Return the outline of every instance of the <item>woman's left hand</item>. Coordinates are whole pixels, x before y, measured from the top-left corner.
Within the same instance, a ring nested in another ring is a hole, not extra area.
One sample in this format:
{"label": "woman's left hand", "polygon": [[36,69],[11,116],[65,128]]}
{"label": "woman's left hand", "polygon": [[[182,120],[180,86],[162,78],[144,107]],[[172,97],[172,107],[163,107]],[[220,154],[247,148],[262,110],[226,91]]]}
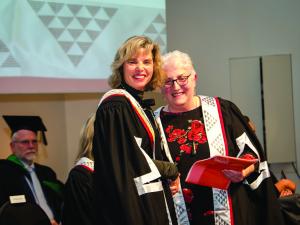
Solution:
{"label": "woman's left hand", "polygon": [[231,180],[231,181],[235,183],[243,181],[245,178],[255,171],[255,164],[253,164],[241,171],[231,170],[224,170],[222,171],[227,178]]}
{"label": "woman's left hand", "polygon": [[222,171],[224,174],[230,181],[235,183],[240,182],[244,179],[243,173],[239,171],[233,170],[224,170]]}

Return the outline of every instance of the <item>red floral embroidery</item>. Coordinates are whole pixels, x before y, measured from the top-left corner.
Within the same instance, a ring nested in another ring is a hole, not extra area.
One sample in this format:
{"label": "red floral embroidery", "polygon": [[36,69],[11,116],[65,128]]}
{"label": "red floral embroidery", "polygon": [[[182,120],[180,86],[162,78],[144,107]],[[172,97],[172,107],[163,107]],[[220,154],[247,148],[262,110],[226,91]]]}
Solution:
{"label": "red floral embroidery", "polygon": [[208,140],[207,139],[205,131],[204,126],[201,122],[202,121],[197,120],[193,120],[191,123],[191,129],[189,133],[188,131],[188,139],[199,143],[204,143]]}
{"label": "red floral embroidery", "polygon": [[182,145],[180,145],[180,150],[185,152],[187,154],[191,154],[192,147],[190,145],[186,144]]}
{"label": "red floral embroidery", "polygon": [[170,142],[177,142],[179,145],[180,151],[180,155],[176,158],[176,162],[180,160],[181,153],[191,154],[195,154],[198,148],[198,144],[203,144],[207,142],[207,138],[204,125],[200,120],[190,120],[192,121],[187,121],[191,124],[190,125],[187,129],[187,130],[175,128],[175,130],[173,125],[169,125],[165,130],[165,131],[167,135],[167,141]]}
{"label": "red floral embroidery", "polygon": [[165,129],[167,130],[165,130],[167,134],[169,134],[173,128],[173,127],[174,126],[170,125]]}
{"label": "red floral embroidery", "polygon": [[201,122],[202,121],[197,120],[193,120],[191,123],[191,130],[196,133],[202,132],[204,127]]}
{"label": "red floral embroidery", "polygon": [[172,142],[177,140],[178,138],[182,137],[185,133],[185,131],[181,129],[174,129],[170,134],[169,132],[168,142]]}
{"label": "red floral embroidery", "polygon": [[183,144],[188,140],[186,138],[182,137],[180,137],[177,142],[179,143],[177,144]]}

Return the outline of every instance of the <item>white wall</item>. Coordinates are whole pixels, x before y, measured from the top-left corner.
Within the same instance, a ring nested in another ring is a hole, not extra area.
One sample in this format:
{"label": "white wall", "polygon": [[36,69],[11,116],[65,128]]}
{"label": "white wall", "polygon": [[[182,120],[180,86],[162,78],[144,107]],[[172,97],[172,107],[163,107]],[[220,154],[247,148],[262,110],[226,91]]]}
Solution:
{"label": "white wall", "polygon": [[176,49],[189,53],[193,60],[199,77],[198,86],[198,93],[216,96],[221,96],[230,100],[231,89],[230,85],[229,62],[230,57],[231,58],[272,55],[281,54],[291,54],[292,58],[292,68],[294,111],[296,139],[297,161],[300,162],[300,100],[300,89],[296,87],[300,85],[300,28],[299,24],[300,18],[300,1],[290,0],[228,0],[224,1],[214,0],[191,0],[187,1],[177,0],[166,0],[167,35],[168,51]]}
{"label": "white wall", "polygon": [[75,159],[77,155],[78,151],[79,143],[80,131],[82,127],[88,118],[91,114],[96,112],[98,103],[103,93],[96,94],[65,94],[65,109],[66,131],[66,140],[67,146],[66,150],[67,152],[66,165],[68,172],[74,165]]}

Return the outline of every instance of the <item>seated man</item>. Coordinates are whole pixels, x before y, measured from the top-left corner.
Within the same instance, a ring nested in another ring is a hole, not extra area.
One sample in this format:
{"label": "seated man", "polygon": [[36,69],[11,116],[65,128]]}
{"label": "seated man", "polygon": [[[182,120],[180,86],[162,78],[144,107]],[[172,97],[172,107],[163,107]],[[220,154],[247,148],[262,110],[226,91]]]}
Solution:
{"label": "seated man", "polygon": [[62,190],[63,184],[58,180],[54,171],[48,167],[34,162],[38,151],[37,131],[42,131],[42,138],[45,145],[47,144],[44,132],[46,129],[40,117],[36,116],[2,116],[12,131],[12,139],[10,145],[12,153],[7,159],[0,160],[0,206],[9,201],[12,202],[16,201],[36,203],[43,209],[49,218],[52,225],[60,223],[62,199]]}

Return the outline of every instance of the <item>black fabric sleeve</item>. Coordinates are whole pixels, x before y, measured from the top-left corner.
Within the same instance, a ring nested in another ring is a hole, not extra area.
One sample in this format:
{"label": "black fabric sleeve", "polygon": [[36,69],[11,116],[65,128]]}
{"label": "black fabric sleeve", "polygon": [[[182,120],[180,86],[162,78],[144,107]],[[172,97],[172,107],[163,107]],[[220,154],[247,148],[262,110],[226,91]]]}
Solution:
{"label": "black fabric sleeve", "polygon": [[81,224],[88,225],[92,225],[94,220],[94,209],[92,204],[91,204],[94,196],[92,176],[92,173],[86,169],[80,166],[77,166],[71,170],[68,177],[65,187],[64,194],[64,202],[62,218],[62,223],[65,225]]}
{"label": "black fabric sleeve", "polygon": [[168,179],[175,180],[178,176],[179,175],[178,170],[176,164],[165,161],[157,160],[153,160],[154,163],[158,169],[162,177]]}

